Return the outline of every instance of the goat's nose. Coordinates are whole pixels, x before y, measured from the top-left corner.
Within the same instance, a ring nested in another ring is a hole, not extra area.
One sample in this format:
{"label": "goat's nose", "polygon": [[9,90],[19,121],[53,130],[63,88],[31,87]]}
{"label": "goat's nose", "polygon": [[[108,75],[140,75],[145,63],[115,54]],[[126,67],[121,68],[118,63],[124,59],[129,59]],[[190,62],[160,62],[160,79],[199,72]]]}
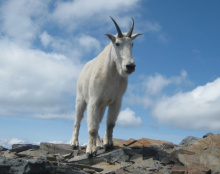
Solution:
{"label": "goat's nose", "polygon": [[127,70],[130,71],[134,71],[136,66],[135,64],[129,64],[127,65],[126,66]]}

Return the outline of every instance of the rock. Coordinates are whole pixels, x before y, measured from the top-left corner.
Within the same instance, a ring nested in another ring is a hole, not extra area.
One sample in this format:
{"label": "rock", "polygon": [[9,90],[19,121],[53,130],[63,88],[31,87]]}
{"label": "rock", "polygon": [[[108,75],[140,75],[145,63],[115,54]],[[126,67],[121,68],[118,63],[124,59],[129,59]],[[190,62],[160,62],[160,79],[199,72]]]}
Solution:
{"label": "rock", "polygon": [[188,170],[186,166],[177,166],[175,167],[170,170],[170,174],[187,174]]}
{"label": "rock", "polygon": [[73,150],[71,146],[71,145],[64,144],[60,144],[46,143],[40,143],[40,149],[47,152],[51,154],[56,154],[65,155],[71,153],[75,154],[76,155],[78,154],[78,150]]}
{"label": "rock", "polygon": [[124,146],[128,146],[132,145],[138,141],[134,139],[130,139],[130,140],[124,142],[123,144]]}
{"label": "rock", "polygon": [[171,142],[159,140],[155,140],[146,138],[143,138],[138,140],[131,138],[133,139],[125,140],[117,139],[113,139],[114,146],[123,147],[127,147],[127,146],[131,147],[136,146],[142,147],[152,145],[162,145],[164,143],[169,143]]}
{"label": "rock", "polygon": [[209,172],[209,168],[214,173],[220,172],[220,142],[220,134],[216,134],[218,135],[209,136],[203,139],[201,139],[197,141],[193,144],[189,146],[183,148],[179,151],[175,151],[177,159],[184,165],[188,167],[194,168],[201,169],[205,172]]}
{"label": "rock", "polygon": [[204,168],[200,166],[201,167],[196,166],[192,167],[182,166],[177,166],[175,167],[170,170],[170,174],[212,174],[210,173],[211,171]]}
{"label": "rock", "polygon": [[163,143],[163,149],[171,151],[169,150],[172,150],[177,147],[177,145],[170,142],[168,143]]}
{"label": "rock", "polygon": [[0,146],[0,152],[3,151],[9,150],[7,149],[2,146]]}
{"label": "rock", "polygon": [[123,165],[119,164],[110,164],[106,162],[103,162],[99,163],[95,165],[91,166],[94,167],[95,167],[103,169],[102,173],[114,173],[112,172],[118,173],[120,169],[122,169],[125,167]]}
{"label": "rock", "polygon": [[211,146],[204,150],[203,153],[201,153],[200,157],[199,162],[203,164],[213,171],[214,172],[219,172],[220,174],[220,145],[216,146]]}
{"label": "rock", "polygon": [[16,152],[16,153],[24,151],[31,149],[39,149],[39,146],[38,145],[24,144],[13,144],[12,146],[12,150],[11,148],[10,152]]}
{"label": "rock", "polygon": [[24,155],[23,156],[35,157],[38,157],[42,155],[46,155],[44,154],[43,153],[40,149],[28,149],[30,150],[21,151],[23,152],[16,153],[16,155],[20,156]]}
{"label": "rock", "polygon": [[109,152],[98,155],[96,157],[92,158],[88,158],[87,155],[79,156],[80,157],[75,157],[69,160],[68,162],[71,163],[77,163],[81,164],[94,165],[99,163],[102,162],[114,163],[117,162],[125,162],[129,159],[128,155],[126,155],[125,151],[121,148],[122,149],[117,149]]}
{"label": "rock", "polygon": [[[160,140],[156,140],[144,138],[140,139],[137,141],[143,145],[143,146],[156,145],[161,145],[165,143],[169,143],[171,142]],[[135,147],[135,144],[134,145]]]}
{"label": "rock", "polygon": [[186,147],[193,144],[202,138],[192,137],[194,136],[189,136],[184,139],[182,141],[179,145],[185,147]]}
{"label": "rock", "polygon": [[163,151],[164,150],[160,147],[156,145],[151,145],[149,146],[143,147],[142,151],[141,152],[143,155],[143,159],[147,159],[152,158],[155,160],[159,160],[160,161],[165,158],[169,156],[169,154],[167,152]]}
{"label": "rock", "polygon": [[204,135],[203,138],[207,138],[206,137],[214,135],[213,133],[208,133]]}
{"label": "rock", "polygon": [[63,164],[77,168],[79,168],[85,171],[90,172],[94,172],[92,171],[98,172],[102,172],[103,170],[103,169],[98,167],[92,166],[81,164],[77,164],[67,163],[63,163]]}
{"label": "rock", "polygon": [[13,152],[11,152],[8,150],[9,151],[5,151],[2,156],[5,158],[11,159],[15,159],[19,157]]}
{"label": "rock", "polygon": [[82,174],[86,174],[86,172],[80,171],[80,169],[64,165],[60,165],[60,166],[56,163],[47,162],[47,161],[28,160],[18,159],[20,160],[12,159],[8,159],[0,157],[0,168],[1,174],[7,174],[11,173],[24,174],[22,173],[29,174],[34,174],[43,173],[52,174],[56,173],[63,174],[70,174],[75,173]]}
{"label": "rock", "polygon": [[135,139],[125,140],[114,139],[114,143],[119,145],[112,150],[107,152],[103,149],[98,150],[97,156],[90,158],[86,155],[86,147],[79,147],[79,150],[73,150],[70,145],[64,144],[43,143],[39,146],[27,144],[19,144],[13,145],[11,150],[8,150],[2,147],[0,153],[0,174],[13,173],[55,173],[64,174],[77,173],[81,174],[90,173],[126,174],[134,173],[139,174],[176,174],[180,173],[195,174],[216,174],[220,173],[220,134],[215,135],[209,135],[202,139],[194,137],[188,137],[181,142],[180,145],[176,145],[170,142],[146,139],[143,138],[138,140]]}

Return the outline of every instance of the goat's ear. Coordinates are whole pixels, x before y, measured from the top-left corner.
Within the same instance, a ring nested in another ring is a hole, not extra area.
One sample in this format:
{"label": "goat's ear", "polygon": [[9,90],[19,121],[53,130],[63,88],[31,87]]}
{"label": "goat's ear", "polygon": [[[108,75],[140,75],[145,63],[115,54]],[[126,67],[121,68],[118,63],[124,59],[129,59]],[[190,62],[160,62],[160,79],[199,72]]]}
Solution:
{"label": "goat's ear", "polygon": [[110,40],[114,43],[115,43],[116,39],[116,37],[114,35],[110,34],[104,34],[107,35]]}
{"label": "goat's ear", "polygon": [[133,40],[138,36],[143,34],[144,33],[140,33],[136,34],[133,34],[131,37],[132,41]]}

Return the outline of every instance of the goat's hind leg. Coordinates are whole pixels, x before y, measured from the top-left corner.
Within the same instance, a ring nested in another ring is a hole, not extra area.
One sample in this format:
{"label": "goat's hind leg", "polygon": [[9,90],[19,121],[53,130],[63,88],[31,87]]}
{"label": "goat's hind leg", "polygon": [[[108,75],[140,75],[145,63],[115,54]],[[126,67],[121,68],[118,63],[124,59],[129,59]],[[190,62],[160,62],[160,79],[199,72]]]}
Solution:
{"label": "goat's hind leg", "polygon": [[79,146],[78,136],[79,134],[80,124],[83,117],[83,114],[86,108],[86,102],[84,100],[78,99],[76,101],[76,112],[75,121],[74,125],[72,138],[71,141],[71,146],[75,149],[77,149]]}

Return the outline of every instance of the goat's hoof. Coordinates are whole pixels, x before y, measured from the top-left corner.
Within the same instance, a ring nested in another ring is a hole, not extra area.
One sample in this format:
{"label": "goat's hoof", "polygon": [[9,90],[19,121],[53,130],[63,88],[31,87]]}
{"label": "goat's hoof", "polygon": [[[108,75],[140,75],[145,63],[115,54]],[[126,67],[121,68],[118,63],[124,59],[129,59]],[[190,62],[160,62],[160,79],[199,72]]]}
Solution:
{"label": "goat's hoof", "polygon": [[108,151],[114,149],[114,145],[112,144],[105,144],[104,147],[105,151]]}
{"label": "goat's hoof", "polygon": [[97,152],[96,151],[91,153],[88,152],[86,153],[88,158],[91,158],[96,156]]}

